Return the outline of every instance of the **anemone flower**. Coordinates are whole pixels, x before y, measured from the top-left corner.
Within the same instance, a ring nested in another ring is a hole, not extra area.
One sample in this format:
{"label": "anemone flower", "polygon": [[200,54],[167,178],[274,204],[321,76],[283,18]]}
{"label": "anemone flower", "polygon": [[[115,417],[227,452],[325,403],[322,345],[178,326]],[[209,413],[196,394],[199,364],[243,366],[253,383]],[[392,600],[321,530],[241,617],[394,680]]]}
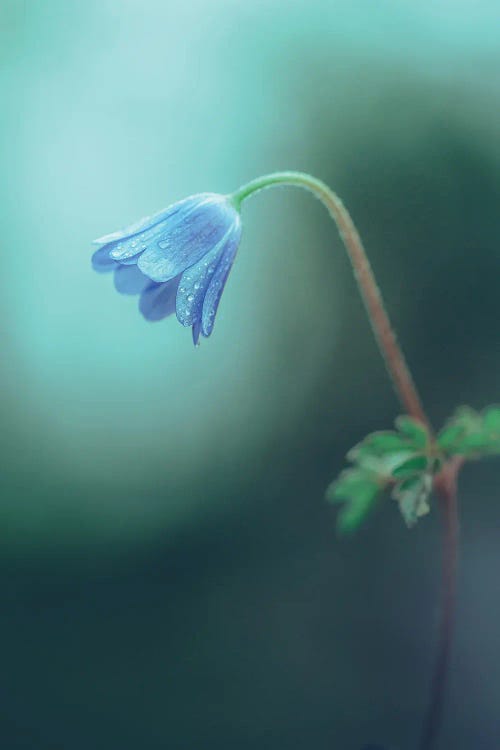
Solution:
{"label": "anemone flower", "polygon": [[98,239],[94,243],[102,246],[92,256],[92,267],[99,272],[114,271],[115,288],[122,294],[139,294],[139,309],[146,319],[152,321],[160,320],[175,312],[180,323],[192,328],[193,342],[197,345],[200,333],[205,337],[210,336],[221,295],[234,260],[241,236],[241,222],[239,212],[229,197],[206,192],[178,202],[154,215],[124,229]]}

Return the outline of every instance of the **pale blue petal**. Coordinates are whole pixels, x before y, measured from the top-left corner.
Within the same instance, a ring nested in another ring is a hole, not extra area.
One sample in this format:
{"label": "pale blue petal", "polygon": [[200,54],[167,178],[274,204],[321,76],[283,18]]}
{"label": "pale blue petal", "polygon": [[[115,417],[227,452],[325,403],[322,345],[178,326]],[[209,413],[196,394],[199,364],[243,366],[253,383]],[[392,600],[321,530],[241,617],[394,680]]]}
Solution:
{"label": "pale blue petal", "polygon": [[140,297],[139,304],[140,311],[145,318],[150,321],[158,321],[172,314],[175,310],[175,304],[177,289],[179,282],[179,277],[163,283],[150,282],[149,286],[145,288]]}
{"label": "pale blue petal", "polygon": [[197,263],[220,242],[234,223],[239,224],[239,214],[224,196],[209,194],[201,195],[198,205],[185,209],[178,213],[161,234],[157,235],[151,246],[140,255],[138,262],[139,269],[154,281],[160,282],[167,281]]}
{"label": "pale blue petal", "polygon": [[198,195],[179,201],[156,215],[157,220],[153,223],[145,221],[143,228],[139,231],[110,242],[110,257],[122,262],[127,259],[142,253],[150,248],[156,247],[156,243],[161,241],[166,232],[174,231],[179,222],[184,221],[203,201],[206,195]]}
{"label": "pale blue petal", "polygon": [[93,269],[99,273],[104,273],[109,272],[116,268],[117,264],[114,260],[109,257],[109,248],[101,248],[93,253],[91,261]]}
{"label": "pale blue petal", "polygon": [[204,299],[202,315],[202,334],[207,338],[212,332],[216,314],[222,293],[234,260],[239,244],[241,233],[241,227],[239,231],[233,233],[225,245],[223,253],[215,271],[212,277]]}
{"label": "pale blue petal", "polygon": [[190,197],[121,231],[105,236],[96,242],[105,243],[92,257],[92,266],[99,272],[115,270],[114,283],[118,292],[124,294],[140,294],[139,308],[146,320],[161,320],[176,311],[179,322],[192,328],[193,341],[197,346],[200,335],[209,336],[212,330],[217,307],[240,240],[241,223],[239,214],[230,201],[222,195],[207,193]]}
{"label": "pale blue petal", "polygon": [[200,333],[201,331],[201,321],[198,321],[192,325],[192,334],[193,342],[195,346],[198,346]]}
{"label": "pale blue petal", "polygon": [[185,326],[191,326],[197,321],[201,321],[202,316],[203,302],[213,274],[223,253],[225,242],[231,234],[231,229],[225,237],[197,263],[183,272],[177,293],[176,310],[177,317],[180,323]]}
{"label": "pale blue petal", "polygon": [[149,279],[140,272],[136,265],[117,265],[114,275],[114,285],[116,290],[121,294],[128,294],[132,295],[139,294],[151,283]]}
{"label": "pale blue petal", "polygon": [[[161,210],[152,216],[145,217],[123,229],[114,232],[94,240],[94,244],[106,244],[113,243],[137,234],[149,229],[160,222],[168,216],[166,215],[172,215],[172,209],[179,205],[179,202]],[[189,198],[185,200],[191,200]]]}
{"label": "pale blue petal", "polygon": [[128,258],[123,259],[116,262],[120,264],[118,265],[128,266],[137,265],[137,260],[138,262],[139,255],[136,255],[136,256]]}

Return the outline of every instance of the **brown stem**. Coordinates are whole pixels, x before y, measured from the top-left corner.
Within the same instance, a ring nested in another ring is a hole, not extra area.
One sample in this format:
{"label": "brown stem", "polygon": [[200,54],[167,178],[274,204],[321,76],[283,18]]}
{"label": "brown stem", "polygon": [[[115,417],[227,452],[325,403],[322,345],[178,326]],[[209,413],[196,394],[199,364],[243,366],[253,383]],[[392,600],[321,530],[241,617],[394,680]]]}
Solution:
{"label": "brown stem", "polygon": [[369,319],[388,371],[400,400],[407,413],[425,425],[429,426],[419,395],[390,321],[369,261],[361,240],[349,214],[339,198],[330,196],[326,204],[336,220],[338,228],[347,250],[368,314]]}
{"label": "brown stem", "polygon": [[440,502],[443,536],[442,589],[442,607],[437,650],[431,684],[429,703],[423,726],[419,746],[420,750],[430,750],[434,747],[441,726],[445,694],[449,668],[454,625],[459,543],[459,524],[457,502],[457,476],[463,459],[458,458],[448,462],[435,479],[434,486]]}
{"label": "brown stem", "polygon": [[[237,209],[248,196],[274,185],[295,185],[308,189],[322,201],[335,221],[348,253],[375,337],[398,396],[407,413],[431,429],[410,372],[393,330],[372,270],[361,240],[349,214],[339,197],[322,181],[300,172],[279,172],[254,180],[241,188],[230,197]],[[424,721],[419,750],[432,750],[441,725],[444,699],[450,657],[455,606],[457,565],[458,561],[458,519],[456,494],[457,476],[462,459],[451,459],[434,479],[435,490],[440,500],[443,530],[443,589],[442,610],[437,653],[431,686],[429,706]]]}
{"label": "brown stem", "polygon": [[429,426],[428,420],[423,409],[418,393],[388,317],[382,298],[362,242],[350,216],[339,197],[323,182],[305,173],[289,171],[276,173],[255,179],[242,187],[230,196],[233,203],[239,209],[243,201],[252,194],[276,185],[294,185],[307,189],[323,202],[336,224],[348,253],[376,340],[397,394],[406,412],[425,425]]}

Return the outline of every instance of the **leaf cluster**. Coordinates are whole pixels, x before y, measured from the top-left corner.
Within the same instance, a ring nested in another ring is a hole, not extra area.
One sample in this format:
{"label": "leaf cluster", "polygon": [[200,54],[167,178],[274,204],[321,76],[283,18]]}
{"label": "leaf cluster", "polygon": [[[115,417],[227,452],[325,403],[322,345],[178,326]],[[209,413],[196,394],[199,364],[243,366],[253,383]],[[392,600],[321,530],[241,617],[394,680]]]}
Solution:
{"label": "leaf cluster", "polygon": [[487,407],[483,412],[479,412],[469,407],[460,407],[439,433],[437,439],[437,444],[439,448],[446,457],[461,456],[467,459],[474,459],[490,455],[500,455],[500,406],[496,405]]}
{"label": "leaf cluster", "polygon": [[389,494],[397,501],[404,520],[409,527],[413,526],[419,518],[429,512],[429,499],[433,485],[433,477],[448,460],[458,457],[468,460],[494,455],[500,455],[500,406],[494,404],[479,412],[469,407],[460,407],[434,439],[425,426],[409,416],[399,416],[395,422],[396,430],[371,433],[346,455],[351,464],[327,489],[327,498],[334,503],[342,503],[342,508],[338,517],[338,529],[342,534],[356,530],[367,517],[382,496]]}
{"label": "leaf cluster", "polygon": [[369,514],[383,495],[389,493],[397,501],[406,524],[410,527],[423,515],[429,511],[428,499],[432,488],[432,476],[439,468],[439,460],[435,455],[430,435],[426,427],[416,420],[407,416],[400,416],[395,421],[396,430],[371,433],[346,455],[351,464],[327,489],[327,498],[332,502],[344,505],[338,516],[338,528],[341,533],[348,533],[356,530]]}

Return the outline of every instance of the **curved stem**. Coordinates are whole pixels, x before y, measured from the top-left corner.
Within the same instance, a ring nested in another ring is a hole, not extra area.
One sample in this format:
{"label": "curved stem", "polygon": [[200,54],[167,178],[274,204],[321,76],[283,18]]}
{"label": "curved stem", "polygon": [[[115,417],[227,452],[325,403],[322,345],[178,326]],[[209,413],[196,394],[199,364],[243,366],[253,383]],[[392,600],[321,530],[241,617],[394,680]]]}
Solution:
{"label": "curved stem", "polygon": [[[255,193],[275,185],[293,185],[306,188],[323,202],[335,222],[348,253],[361,294],[380,350],[398,396],[407,413],[431,429],[410,372],[393,330],[370,264],[358,233],[348,212],[336,194],[322,181],[300,172],[278,172],[252,181],[235,192],[230,198],[238,210],[245,199]],[[455,606],[458,553],[458,532],[459,528],[456,493],[457,477],[462,461],[459,457],[448,462],[434,479],[434,487],[440,500],[443,531],[443,573],[442,610],[438,646],[430,693],[429,707],[424,721],[420,743],[420,750],[432,750],[441,725],[445,691],[450,658]]]}
{"label": "curved stem", "polygon": [[381,295],[359,235],[349,214],[339,197],[323,182],[307,174],[299,172],[288,171],[276,173],[253,180],[235,192],[230,198],[238,210],[243,201],[252,194],[275,185],[290,185],[302,187],[310,191],[323,202],[336,224],[349,256],[360,291],[380,350],[398,396],[406,412],[413,417],[428,426],[428,422],[417,391],[403,354],[399,346],[384,305]]}
{"label": "curved stem", "polygon": [[429,750],[433,748],[441,726],[445,692],[449,667],[453,632],[454,626],[459,544],[459,523],[457,503],[457,475],[463,459],[458,458],[449,462],[436,477],[434,485],[440,501],[442,519],[443,539],[442,586],[442,606],[438,645],[431,685],[429,703],[423,726],[419,746],[420,750]]}

